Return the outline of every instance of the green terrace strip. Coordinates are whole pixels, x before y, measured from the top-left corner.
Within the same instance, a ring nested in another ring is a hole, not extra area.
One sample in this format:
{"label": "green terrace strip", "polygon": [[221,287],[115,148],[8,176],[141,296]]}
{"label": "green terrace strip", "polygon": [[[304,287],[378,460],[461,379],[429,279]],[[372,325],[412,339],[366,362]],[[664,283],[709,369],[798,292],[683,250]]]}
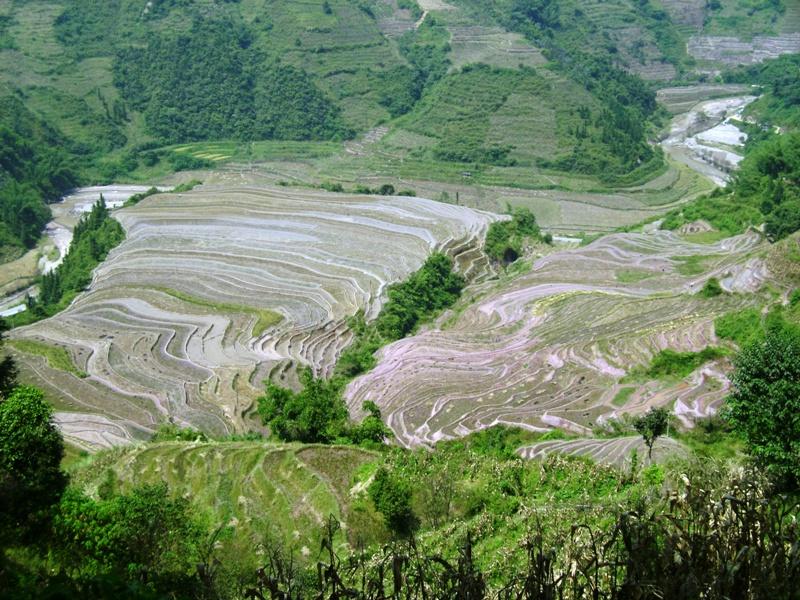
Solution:
{"label": "green terrace strip", "polygon": [[636,283],[645,280],[654,276],[653,272],[633,269],[622,269],[616,273],[617,280],[621,283]]}
{"label": "green terrace strip", "polygon": [[80,378],[87,378],[89,374],[77,368],[69,352],[63,347],[57,347],[33,340],[19,339],[15,339],[5,342],[11,347],[21,352],[37,355],[44,357],[52,368],[58,369],[74,375]]}
{"label": "green terrace strip", "polygon": [[658,379],[680,379],[686,377],[705,363],[723,358],[730,354],[727,349],[715,347],[708,347],[698,352],[679,352],[669,349],[662,350],[652,358],[649,366],[632,368],[624,378],[622,382]]}
{"label": "green terrace strip", "polygon": [[[135,205],[147,197],[161,193],[159,189],[155,187],[152,187],[144,192],[132,196],[125,202],[124,206],[127,207]],[[192,179],[173,188],[169,193],[181,193],[190,191],[199,185],[203,185],[201,181],[196,179]]]}
{"label": "green terrace strip", "polygon": [[619,407],[623,406],[627,403],[629,399],[636,391],[636,387],[624,387],[619,390],[613,399],[612,402],[613,405]]}
{"label": "green terrace strip", "polygon": [[698,275],[704,272],[705,268],[703,264],[708,257],[698,254],[697,255],[679,256],[672,257],[672,260],[678,261],[677,271],[684,276],[691,276]]}
{"label": "green terrace strip", "polygon": [[236,304],[216,302],[204,299],[170,288],[153,288],[177,299],[194,305],[212,309],[214,311],[226,313],[239,313],[250,314],[257,318],[252,331],[253,337],[258,337],[263,334],[266,330],[280,323],[283,319],[282,315],[274,311]]}

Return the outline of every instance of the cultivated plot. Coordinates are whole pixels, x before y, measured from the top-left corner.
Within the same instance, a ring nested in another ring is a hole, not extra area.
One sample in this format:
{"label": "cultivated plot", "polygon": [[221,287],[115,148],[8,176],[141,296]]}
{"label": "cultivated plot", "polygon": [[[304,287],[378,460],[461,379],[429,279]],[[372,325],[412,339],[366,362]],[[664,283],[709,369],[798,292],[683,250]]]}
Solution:
{"label": "cultivated plot", "polygon": [[318,375],[327,375],[351,338],[346,321],[360,309],[370,318],[379,312],[387,285],[407,278],[435,249],[449,253],[465,275],[477,274],[487,265],[478,247],[492,216],[465,208],[414,198],[373,198],[276,189],[206,189],[192,193],[155,196],[114,214],[124,225],[128,237],[96,271],[90,289],[62,313],[46,321],[13,331],[14,340],[29,340],[68,351],[75,369],[57,369],[43,354],[17,352],[27,377],[48,389],[60,410],[104,415],[139,438],[167,417],[215,434],[242,429],[244,417],[267,375],[291,383],[296,365],[310,365]]}
{"label": "cultivated plot", "polygon": [[[717,315],[757,303],[757,295],[746,293],[725,294],[709,300],[698,293],[708,278],[715,275],[731,291],[750,292],[761,286],[765,273],[762,262],[752,254],[761,242],[757,234],[744,235],[712,245],[691,244],[666,231],[647,234],[620,234],[608,236],[586,247],[552,254],[535,262],[530,272],[508,282],[475,285],[465,290],[465,307],[440,321],[439,326],[390,345],[380,353],[378,367],[350,384],[346,395],[354,415],[365,400],[375,400],[402,445],[425,445],[497,424],[516,425],[540,431],[556,427],[590,435],[592,426],[623,413],[639,414],[656,405],[673,407],[685,419],[710,413],[724,397],[727,384],[723,370],[711,363],[686,378],[666,381],[637,381],[632,392],[623,392],[625,378],[635,366],[645,366],[659,350],[696,351],[717,343],[712,322]],[[687,260],[698,269],[686,269]]]}

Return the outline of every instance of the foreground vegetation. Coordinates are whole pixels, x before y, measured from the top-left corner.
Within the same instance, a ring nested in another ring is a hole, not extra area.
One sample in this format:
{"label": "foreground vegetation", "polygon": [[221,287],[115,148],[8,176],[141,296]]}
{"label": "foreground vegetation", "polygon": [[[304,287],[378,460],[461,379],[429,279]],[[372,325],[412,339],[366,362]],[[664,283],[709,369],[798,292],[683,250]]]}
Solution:
{"label": "foreground vegetation", "polygon": [[[16,387],[0,404],[0,529],[3,533],[0,582],[16,598],[71,596],[150,598],[545,598],[699,598],[793,598],[800,565],[797,494],[800,469],[796,451],[787,441],[800,439],[788,415],[798,410],[796,388],[800,358],[800,336],[777,330],[764,341],[747,347],[738,360],[726,438],[742,435],[753,460],[745,466],[701,457],[659,465],[633,457],[623,469],[604,467],[583,459],[552,456],[542,461],[522,461],[515,450],[539,435],[499,426],[456,441],[440,443],[433,452],[390,449],[360,458],[335,476],[349,490],[346,508],[335,516],[316,516],[318,547],[299,546],[293,523],[224,518],[218,510],[210,514],[157,481],[173,476],[140,463],[123,479],[124,464],[152,447],[100,456],[72,473],[71,485],[59,466],[64,448],[40,391]],[[206,454],[242,456],[263,451],[263,443],[190,441],[173,443],[176,456],[199,451],[201,481],[209,477]],[[343,459],[335,446],[292,464],[283,486],[294,480],[292,495],[302,494],[308,465]],[[263,487],[262,501],[272,503],[287,491]],[[657,418],[642,430],[651,435],[665,423]],[[220,486],[214,503],[234,502]],[[301,447],[274,447],[275,458],[292,448],[300,456]],[[260,478],[270,474],[256,465],[250,476]],[[171,485],[181,486],[189,473],[185,469]],[[787,452],[778,455],[772,450],[781,439]],[[159,441],[153,452],[171,448]],[[181,458],[181,470],[191,464]]]}

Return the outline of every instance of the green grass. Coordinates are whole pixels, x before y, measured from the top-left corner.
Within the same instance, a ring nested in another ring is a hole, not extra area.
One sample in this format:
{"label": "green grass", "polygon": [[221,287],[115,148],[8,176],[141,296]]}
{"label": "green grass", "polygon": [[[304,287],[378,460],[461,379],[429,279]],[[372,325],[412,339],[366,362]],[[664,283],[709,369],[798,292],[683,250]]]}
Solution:
{"label": "green grass", "polygon": [[649,271],[633,269],[623,269],[616,272],[616,279],[621,283],[637,283],[646,279],[653,277],[655,274]]}
{"label": "green grass", "polygon": [[745,445],[742,439],[733,432],[724,419],[720,415],[697,420],[694,428],[684,431],[676,431],[671,436],[686,445],[698,457],[720,460],[742,460],[745,452]]}
{"label": "green grass", "polygon": [[706,232],[701,232],[686,234],[682,236],[685,240],[695,243],[704,244],[713,244],[730,236],[726,233],[721,231],[704,231]]}
{"label": "green grass", "polygon": [[649,365],[645,367],[637,367],[631,370],[621,381],[625,382],[632,382],[652,380],[672,380],[685,378],[705,363],[728,356],[730,352],[723,348],[709,346],[699,352],[678,352],[671,349],[662,350],[652,358]]}
{"label": "green grass", "polygon": [[242,313],[254,315],[256,319],[252,332],[253,337],[257,337],[261,335],[268,329],[278,324],[283,320],[283,316],[278,312],[267,309],[260,309],[248,306],[229,303],[216,302],[196,297],[174,289],[166,288],[156,288],[157,290],[175,298],[194,305],[212,309],[217,312],[224,313]]}
{"label": "green grass", "polygon": [[719,338],[732,341],[741,348],[756,339],[764,333],[761,311],[755,308],[750,308],[726,314],[719,317],[714,321],[715,333]]}
{"label": "green grass", "polygon": [[616,407],[621,407],[625,405],[628,401],[637,388],[633,387],[625,387],[620,389],[612,400],[612,404]]}
{"label": "green grass", "polygon": [[687,256],[676,256],[671,258],[679,263],[676,270],[682,275],[690,277],[702,274],[706,270],[706,266],[704,264],[708,257],[701,255],[691,255]]}
{"label": "green grass", "polygon": [[70,373],[80,378],[85,378],[89,376],[87,373],[78,369],[68,351],[63,347],[58,347],[32,340],[16,339],[11,339],[6,342],[8,345],[21,352],[41,356],[46,359],[50,367],[56,369]]}

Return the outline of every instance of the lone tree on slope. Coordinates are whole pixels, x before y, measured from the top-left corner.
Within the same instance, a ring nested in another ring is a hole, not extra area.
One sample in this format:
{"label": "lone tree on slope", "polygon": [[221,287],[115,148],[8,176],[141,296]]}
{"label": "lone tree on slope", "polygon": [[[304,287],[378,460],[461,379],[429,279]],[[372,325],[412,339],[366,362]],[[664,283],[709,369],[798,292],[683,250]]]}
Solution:
{"label": "lone tree on slope", "polygon": [[669,411],[665,408],[657,408],[653,407],[646,414],[639,417],[634,421],[633,425],[637,432],[641,434],[648,449],[648,460],[652,460],[652,452],[655,441],[667,432],[669,421]]}

